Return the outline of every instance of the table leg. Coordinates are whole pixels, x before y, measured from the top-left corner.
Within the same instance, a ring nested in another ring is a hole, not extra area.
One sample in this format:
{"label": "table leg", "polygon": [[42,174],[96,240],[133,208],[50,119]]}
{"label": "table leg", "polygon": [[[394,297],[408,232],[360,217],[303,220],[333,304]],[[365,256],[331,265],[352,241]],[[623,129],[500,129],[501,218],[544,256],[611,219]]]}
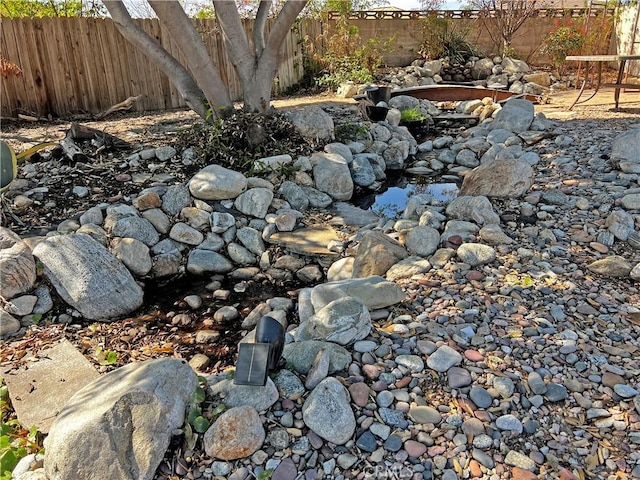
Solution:
{"label": "table leg", "polygon": [[620,65],[617,77],[616,83],[616,87],[614,87],[614,92],[615,110],[618,110],[619,104],[620,91],[625,67],[626,61],[625,59],[620,60]]}
{"label": "table leg", "polygon": [[588,80],[589,66],[588,60],[585,64],[585,80],[584,80],[580,91],[577,97],[569,108],[570,111],[576,104],[580,104],[585,103],[592,99],[597,93],[599,89],[601,84],[602,70],[602,62],[597,62],[598,66],[597,77],[597,81],[595,89],[593,93],[587,98],[579,102],[579,100],[584,91],[586,84]]}

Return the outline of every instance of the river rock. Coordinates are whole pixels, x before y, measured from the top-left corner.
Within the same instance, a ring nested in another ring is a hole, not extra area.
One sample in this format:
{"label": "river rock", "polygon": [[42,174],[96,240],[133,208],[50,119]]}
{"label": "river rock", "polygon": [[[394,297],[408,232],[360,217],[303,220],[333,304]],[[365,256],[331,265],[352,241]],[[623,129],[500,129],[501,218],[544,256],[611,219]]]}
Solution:
{"label": "river rock", "polygon": [[497,114],[491,125],[491,129],[505,129],[515,133],[519,133],[527,131],[533,121],[535,113],[533,103],[524,99],[511,99],[504,103],[502,108]]}
{"label": "river rock", "polygon": [[318,190],[327,194],[335,200],[342,201],[350,199],[353,195],[354,185],[346,159],[340,155],[327,153],[314,153],[310,159],[313,170],[313,174],[315,182],[315,186]]}
{"label": "river rock", "polygon": [[462,243],[456,251],[457,256],[464,262],[474,267],[492,262],[496,257],[496,252],[494,248],[486,245],[475,243]]}
{"label": "river rock", "polygon": [[7,300],[31,290],[36,280],[36,267],[34,258],[27,244],[16,234],[10,230],[4,227],[0,227],[0,279],[0,296]]}
{"label": "river rock", "polygon": [[593,272],[604,276],[613,277],[625,277],[630,274],[632,267],[624,257],[613,255],[594,261],[587,266],[588,269]]}
{"label": "river rock", "polygon": [[220,396],[221,402],[230,407],[249,406],[253,407],[256,411],[261,412],[266,410],[272,406],[279,398],[278,390],[272,379],[267,377],[267,383],[263,386],[236,385],[231,379],[227,379],[224,373],[225,378],[221,379],[217,378],[213,379],[207,378],[209,385],[209,393],[214,396]]}
{"label": "river rock", "polygon": [[247,184],[247,178],[241,173],[214,164],[206,166],[192,177],[188,184],[189,190],[194,197],[203,200],[216,200],[233,199],[245,191]]}
{"label": "river rock", "polygon": [[461,219],[474,222],[480,225],[500,224],[500,220],[499,216],[494,210],[490,200],[485,196],[460,196],[450,201],[446,208],[446,212],[449,218],[454,219]]}
{"label": "river rock", "polygon": [[371,319],[368,309],[357,299],[353,297],[344,297],[329,303],[304,322],[297,328],[295,337],[297,341],[312,340],[319,340],[332,342],[342,345],[347,345],[365,338],[371,330]]}
{"label": "river rock", "polygon": [[248,215],[259,218],[264,218],[266,215],[274,195],[272,190],[265,188],[253,188],[241,194],[237,197],[234,203],[235,208],[246,215]]}
{"label": "river rock", "polygon": [[285,113],[288,119],[302,136],[317,143],[328,143],[334,139],[334,123],[332,117],[318,106],[312,106]]}
{"label": "river rock", "polygon": [[433,370],[440,372],[445,372],[462,361],[462,355],[448,345],[443,345],[430,355],[427,360],[427,366]]}
{"label": "river rock", "polygon": [[422,273],[428,272],[432,266],[428,260],[418,256],[411,256],[393,265],[386,273],[386,278],[391,281],[394,281],[401,278],[407,278]]}
{"label": "river rock", "polygon": [[3,309],[0,309],[0,338],[13,334],[19,331],[21,327],[20,321],[15,318],[10,314]]}
{"label": "river rock", "polygon": [[405,294],[399,286],[392,282],[387,281],[378,275],[365,278],[357,278],[326,283],[314,287],[311,292],[311,301],[315,310],[319,310],[329,303],[337,299],[345,297],[354,297],[361,301],[368,309],[372,310],[386,307],[400,302],[405,298]]}
{"label": "river rock", "polygon": [[186,268],[188,272],[195,274],[216,273],[227,273],[233,270],[234,266],[227,258],[217,252],[201,249],[195,249],[189,254]]}
{"label": "river rock", "polygon": [[122,262],[134,275],[143,276],[147,274],[152,269],[152,262],[148,247],[140,241],[132,238],[119,238],[114,240],[112,251],[116,258]]}
{"label": "river rock", "polygon": [[78,310],[85,318],[93,320],[117,317],[132,312],[141,306],[143,301],[143,291],[123,264],[112,254],[86,234],[72,234],[49,237],[42,242],[34,249],[34,255],[44,264],[44,275],[54,287],[59,295],[70,305]]}
{"label": "river rock", "polygon": [[478,80],[483,80],[487,78],[492,72],[494,65],[492,59],[488,58],[484,58],[475,61],[472,67],[471,72],[473,79]]}
{"label": "river rock", "polygon": [[513,159],[497,159],[492,161],[485,163],[474,169],[465,176],[463,182],[460,192],[461,197],[467,195],[506,198],[518,198],[525,194],[531,187],[534,180],[535,174],[531,166],[526,162]]}
{"label": "river rock", "polygon": [[620,134],[614,138],[611,147],[611,161],[614,166],[626,173],[636,174],[640,173],[640,127],[631,128],[625,132]]}
{"label": "river rock", "polygon": [[440,233],[435,229],[428,226],[418,226],[412,229],[405,235],[405,244],[409,252],[418,256],[427,257],[435,252],[440,242]]}
{"label": "river rock", "polygon": [[100,377],[76,393],[64,406],[53,423],[45,440],[45,468],[49,480],[93,480],[97,472],[108,473],[109,478],[125,480],[152,480],[167,449],[174,431],[183,425],[186,407],[190,395],[198,385],[196,375],[185,361],[169,358],[164,358],[129,364]]}
{"label": "river rock", "polygon": [[296,372],[307,375],[313,364],[319,351],[323,349],[329,354],[330,360],[328,373],[331,374],[346,369],[351,362],[352,358],[348,350],[341,346],[331,342],[327,342],[312,340],[289,343],[285,345],[283,351],[283,357],[292,367]]}
{"label": "river rock", "polygon": [[379,231],[368,231],[363,234],[353,265],[353,277],[358,278],[368,277],[374,275],[384,275],[389,268],[408,256],[406,249],[395,240]]}
{"label": "river rock", "polygon": [[355,432],[356,422],[350,403],[350,397],[345,387],[336,379],[332,377],[328,377],[318,384],[309,396],[302,407],[303,419],[305,425],[321,437],[328,441],[337,445],[341,445],[349,441]]}
{"label": "river rock", "polygon": [[238,406],[225,411],[204,434],[203,441],[205,451],[208,456],[225,460],[232,460],[250,456],[260,448],[264,442],[266,435],[258,412],[252,406]]}

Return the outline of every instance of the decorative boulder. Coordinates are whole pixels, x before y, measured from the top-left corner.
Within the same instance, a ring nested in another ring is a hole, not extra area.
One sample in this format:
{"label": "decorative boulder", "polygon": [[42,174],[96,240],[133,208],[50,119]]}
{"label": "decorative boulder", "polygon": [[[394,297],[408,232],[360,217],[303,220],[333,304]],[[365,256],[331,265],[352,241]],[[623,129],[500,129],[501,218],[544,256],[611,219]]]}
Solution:
{"label": "decorative boulder", "polygon": [[44,275],[54,287],[63,300],[76,309],[86,318],[92,320],[112,318],[127,314],[139,308],[143,302],[143,290],[135,281],[128,269],[111,253],[87,234],[72,234],[49,237],[34,248],[34,255],[44,264]]}
{"label": "decorative boulder", "polygon": [[494,120],[491,125],[491,129],[505,129],[515,133],[521,133],[529,130],[534,118],[535,113],[533,103],[524,99],[510,99],[505,103],[500,111],[496,115]]}
{"label": "decorative boulder", "polygon": [[31,290],[36,280],[36,270],[35,261],[29,248],[25,242],[23,242],[19,236],[7,228],[0,227],[0,296],[7,300]]}
{"label": "decorative boulder", "polygon": [[208,165],[197,173],[189,182],[189,190],[194,197],[204,200],[218,200],[231,199],[235,198],[243,192],[247,186],[247,178],[242,174],[218,165]]}
{"label": "decorative boulder", "polygon": [[314,340],[328,341],[343,345],[347,345],[364,338],[371,332],[371,319],[368,309],[358,299],[351,297],[344,297],[329,303],[297,328],[295,337],[297,341]]}
{"label": "decorative boulder", "polygon": [[353,196],[354,185],[346,159],[339,154],[319,153],[314,153],[310,159],[313,169],[313,174],[315,181],[315,186],[318,190],[327,194],[337,201],[348,200]]}
{"label": "decorative boulder", "polygon": [[328,143],[334,139],[334,125],[332,117],[318,106],[310,106],[302,109],[287,113],[286,116],[300,134],[307,139],[318,142]]}
{"label": "decorative boulder", "polygon": [[97,476],[117,480],[151,480],[167,449],[173,432],[183,425],[185,412],[190,395],[199,386],[195,374],[186,361],[170,358],[163,358],[126,365],[102,376],[77,392],[58,414],[45,441],[45,467],[48,480],[93,480]]}
{"label": "decorative boulder", "polygon": [[350,403],[350,395],[344,386],[336,378],[328,377],[318,384],[304,403],[302,410],[304,423],[318,435],[328,441],[337,445],[341,445],[349,441],[355,432],[356,422]]}
{"label": "decorative boulder", "polygon": [[611,161],[614,166],[626,173],[636,174],[640,173],[640,128],[633,128],[615,137],[612,143],[611,150]]}
{"label": "decorative boulder", "polygon": [[378,231],[368,231],[363,236],[357,252],[353,266],[353,277],[358,278],[368,277],[374,275],[384,275],[390,267],[408,256],[406,249],[396,241],[390,237]]}
{"label": "decorative boulder", "polygon": [[477,167],[464,177],[463,183],[460,192],[460,196],[478,196],[508,198],[518,198],[525,194],[531,187],[533,183],[535,174],[532,168],[527,162],[511,159],[501,159],[488,162]]}

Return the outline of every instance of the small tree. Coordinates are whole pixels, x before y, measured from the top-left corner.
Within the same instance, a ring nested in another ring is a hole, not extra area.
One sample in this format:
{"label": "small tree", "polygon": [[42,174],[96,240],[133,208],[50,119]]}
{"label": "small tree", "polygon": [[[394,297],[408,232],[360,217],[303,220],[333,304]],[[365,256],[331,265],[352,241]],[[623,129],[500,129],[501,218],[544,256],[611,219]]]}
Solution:
{"label": "small tree", "polygon": [[516,33],[523,25],[527,19],[534,17],[537,13],[537,9],[543,5],[543,1],[539,0],[472,0],[468,3],[472,8],[480,10],[480,15],[489,21],[488,32],[495,45],[499,47],[501,53],[511,50],[511,43]]}
{"label": "small tree", "polygon": [[[210,57],[199,33],[178,0],[152,0],[148,1],[163,26],[178,46],[186,59],[184,66],[180,63],[151,36],[145,32],[132,18],[125,3],[119,0],[102,0],[118,29],[126,39],[139,49],[163,71],[177,88],[189,106],[203,118],[220,118],[233,108],[232,100],[217,68]],[[221,0],[213,0],[214,13],[223,36],[225,47],[240,81],[245,110],[265,114],[269,112],[272,84],[280,62],[280,49],[285,38],[298,15],[307,4],[307,0],[288,0],[282,3],[267,35],[267,20],[273,4],[272,0],[261,0],[256,10],[252,33],[246,34],[236,2]]]}

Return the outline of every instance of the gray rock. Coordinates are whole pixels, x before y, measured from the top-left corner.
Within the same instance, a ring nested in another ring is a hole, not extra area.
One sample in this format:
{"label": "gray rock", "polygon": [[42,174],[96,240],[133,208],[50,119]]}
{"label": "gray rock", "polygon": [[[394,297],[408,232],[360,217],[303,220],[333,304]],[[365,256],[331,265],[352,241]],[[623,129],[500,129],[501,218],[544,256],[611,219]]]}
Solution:
{"label": "gray rock", "polygon": [[260,232],[252,228],[248,227],[243,227],[238,230],[236,235],[239,241],[251,252],[256,255],[262,255],[265,250],[265,246],[261,236]]}
{"label": "gray rock", "polygon": [[174,224],[169,233],[169,237],[175,241],[189,245],[196,246],[200,244],[204,240],[204,236],[201,232],[183,222],[179,222]]}
{"label": "gray rock", "polygon": [[[220,398],[222,403],[230,407],[250,406],[259,412],[269,409],[279,398],[278,389],[271,379],[267,377],[267,383],[263,386],[257,386],[237,385],[231,380],[225,378],[213,384],[210,376],[207,380],[209,384],[209,393]],[[220,380],[216,377],[215,380]]]}
{"label": "gray rock", "polygon": [[295,371],[304,375],[308,374],[319,351],[323,348],[330,353],[330,359],[329,374],[346,369],[351,362],[351,354],[345,348],[334,343],[311,340],[286,344],[283,351],[283,358],[290,363]]}
{"label": "gray rock", "polygon": [[451,220],[446,223],[445,228],[440,237],[440,241],[446,241],[451,237],[456,235],[467,241],[475,239],[475,234],[479,232],[480,228],[475,224],[470,222],[459,220]]}
{"label": "gray rock", "polygon": [[486,196],[460,196],[450,201],[446,208],[446,212],[449,218],[454,219],[461,219],[474,222],[480,225],[499,224],[500,220],[499,216],[494,210],[492,204]]}
{"label": "gray rock", "polygon": [[560,384],[554,383],[547,383],[545,396],[549,401],[554,402],[558,402],[563,400],[567,398],[568,393],[566,387]]}
{"label": "gray rock", "polygon": [[349,164],[353,159],[353,153],[349,146],[338,142],[333,143],[329,143],[324,146],[324,151],[327,153],[335,153],[340,155],[346,159]]}
{"label": "gray rock", "polygon": [[616,384],[613,388],[616,394],[623,398],[631,398],[637,396],[640,392],[626,384]]}
{"label": "gray rock", "polygon": [[125,237],[137,239],[146,245],[150,247],[159,242],[159,235],[152,224],[144,218],[129,216],[118,220],[113,227],[111,231],[112,235],[119,237]]}
{"label": "gray rock", "polygon": [[314,208],[324,208],[329,206],[333,201],[331,197],[325,193],[318,190],[312,187],[304,185],[300,185],[301,190],[302,190],[308,199],[310,206]]}
{"label": "gray rock", "polygon": [[310,140],[320,143],[326,143],[334,140],[334,125],[332,117],[318,106],[312,106],[285,113],[288,119],[302,136]]}
{"label": "gray rock", "polygon": [[367,187],[373,184],[377,179],[377,177],[373,167],[369,161],[366,155],[359,154],[361,155],[356,155],[350,165],[350,169],[353,181],[357,185],[363,187]]}
{"label": "gray rock", "polygon": [[91,207],[85,212],[81,215],[79,220],[81,225],[90,224],[101,225],[104,219],[103,217],[102,210],[98,207]]}
{"label": "gray rock", "polygon": [[247,178],[242,174],[215,164],[207,166],[201,170],[190,180],[188,185],[191,195],[199,199],[206,200],[216,200],[233,199],[245,191],[247,184]]}
{"label": "gray rock", "polygon": [[407,248],[412,254],[423,257],[429,256],[435,252],[440,242],[440,233],[435,229],[428,226],[417,226],[408,232],[405,237],[405,244]]}
{"label": "gray rock", "polygon": [[182,210],[184,208],[190,205],[192,200],[187,185],[180,184],[182,185],[173,185],[168,187],[162,198],[162,210],[172,216],[179,214]]}
{"label": "gray rock", "polygon": [[201,249],[194,249],[189,255],[187,265],[187,271],[194,274],[217,273],[227,273],[233,270],[233,264],[225,257],[217,252]]}
{"label": "gray rock", "polygon": [[241,194],[237,197],[234,203],[235,208],[246,215],[248,215],[259,218],[264,218],[273,199],[273,193],[270,189],[264,188],[253,188]]}
{"label": "gray rock", "polygon": [[491,126],[492,130],[500,128],[508,130],[515,133],[520,133],[528,130],[532,123],[534,118],[534,107],[532,102],[522,99],[511,99],[504,103],[502,108],[497,114]]}
{"label": "gray rock", "polygon": [[512,159],[497,159],[489,162],[484,163],[467,174],[464,178],[462,186],[460,191],[460,195],[480,196],[506,198],[518,198],[525,194],[531,187],[533,183],[535,175],[531,165],[523,161]]}
{"label": "gray rock", "polygon": [[546,386],[542,378],[539,373],[533,371],[529,373],[527,380],[529,387],[534,394],[539,395],[546,393]]}
{"label": "gray rock", "polygon": [[632,215],[622,210],[615,210],[610,213],[605,222],[605,225],[609,231],[619,240],[626,241],[630,235],[634,233],[635,229],[634,219]]}
{"label": "gray rock", "polygon": [[494,248],[490,246],[476,243],[462,243],[456,251],[457,256],[465,263],[469,264],[473,267],[485,264],[490,263],[496,259],[496,252]]}
{"label": "gray rock", "polygon": [[633,194],[629,194],[625,195],[620,199],[620,203],[622,207],[628,210],[640,210],[640,194],[635,193]]}
{"label": "gray rock", "polygon": [[315,310],[319,310],[329,303],[337,299],[345,297],[354,297],[358,299],[370,310],[382,308],[401,302],[405,298],[405,294],[399,286],[392,282],[388,282],[383,278],[379,276],[371,276],[373,277],[351,279],[332,282],[327,283],[314,287],[311,292],[311,301]]}
{"label": "gray rock", "polygon": [[636,127],[628,130],[616,136],[612,142],[611,147],[611,160],[613,165],[626,173],[636,174],[640,173],[640,128]]}
{"label": "gray rock", "polygon": [[499,416],[496,420],[496,425],[498,429],[510,431],[519,434],[523,433],[523,426],[521,422],[518,418],[511,414]]}
{"label": "gray rock", "polygon": [[129,313],[143,305],[143,291],[120,261],[102,246],[83,233],[49,237],[35,248],[34,255],[44,264],[44,275],[54,287],[59,295],[70,305],[77,309],[85,318],[93,320],[115,317]]}
{"label": "gray rock", "polygon": [[36,267],[34,258],[27,244],[21,240],[19,236],[10,230],[4,227],[0,227],[0,277],[2,280],[0,283],[0,296],[7,300],[26,292],[32,289],[36,279]]}
{"label": "gray rock", "polygon": [[409,411],[409,416],[415,423],[420,424],[431,424],[438,425],[441,421],[442,417],[436,408],[429,406],[412,406]]}
{"label": "gray rock", "polygon": [[293,160],[291,156],[287,154],[282,154],[284,155],[279,155],[261,158],[255,161],[253,169],[256,172],[273,171],[277,171],[282,168],[283,165],[287,165],[292,164]]}
{"label": "gray rock", "polygon": [[[290,398],[295,396],[299,396],[305,393],[305,388],[298,376],[286,369],[282,369],[275,374],[274,378],[274,382],[280,394],[285,398]],[[322,349],[321,349],[318,351],[327,351]]]}
{"label": "gray rock", "polygon": [[343,297],[329,303],[315,313],[312,317],[305,321],[297,328],[295,337],[297,341],[314,340],[330,341],[342,345],[347,345],[365,338],[371,330],[371,320],[368,309],[358,299],[351,297]]}
{"label": "gray rock", "polygon": [[421,372],[424,368],[424,363],[421,357],[414,355],[398,355],[395,359],[396,363],[407,368],[412,372],[416,373]]}
{"label": "gray rock", "polygon": [[432,267],[429,261],[423,258],[416,256],[411,256],[393,265],[386,273],[386,278],[391,281],[394,281],[401,278],[407,278],[422,273],[428,272]]}
{"label": "gray rock", "polygon": [[264,442],[266,434],[258,413],[252,406],[240,406],[229,409],[222,414],[205,433],[203,437],[203,444],[206,454],[210,457],[231,460],[250,456],[258,450]]}
{"label": "gray rock", "polygon": [[313,173],[316,189],[329,195],[335,200],[343,201],[352,198],[354,186],[350,171],[346,159],[338,154],[314,153],[310,159],[313,169]]}
{"label": "gray rock", "polygon": [[443,345],[428,357],[427,362],[428,367],[438,372],[446,372],[451,367],[459,364],[462,360],[462,356],[455,350],[447,345]]}
{"label": "gray rock", "polygon": [[296,183],[289,181],[284,181],[277,192],[289,203],[291,207],[301,212],[307,209],[309,205],[309,200],[308,196],[302,188]]}
{"label": "gray rock", "polygon": [[506,245],[514,243],[514,240],[504,233],[500,226],[496,224],[492,224],[490,225],[486,225],[480,229],[479,234],[481,239],[486,243],[490,245]]}
{"label": "gray rock", "polygon": [[15,318],[9,313],[3,309],[0,309],[0,338],[8,336],[16,333],[21,329],[21,325],[20,321]]}
{"label": "gray rock", "polygon": [[408,157],[410,153],[411,145],[408,141],[403,140],[390,145],[382,154],[387,170],[399,170],[404,168],[404,162]]}
{"label": "gray rock", "polygon": [[305,425],[326,440],[337,445],[341,445],[349,441],[355,432],[356,422],[350,403],[350,398],[346,389],[339,381],[332,377],[328,377],[321,382],[311,393],[302,407],[303,419]]}
{"label": "gray rock", "polygon": [[344,202],[335,202],[330,210],[333,216],[331,223],[335,225],[340,225],[363,226],[373,223],[377,223],[380,217],[374,213],[368,210],[365,210]]}
{"label": "gray rock", "polygon": [[32,313],[37,314],[44,314],[48,312],[52,309],[54,305],[52,297],[50,291],[48,287],[44,285],[40,285],[32,292],[38,299]]}
{"label": "gray rock", "polygon": [[171,225],[171,221],[169,218],[162,210],[156,208],[154,209],[150,209],[142,212],[142,216],[152,224],[158,233],[165,234],[169,232]]}
{"label": "gray rock", "polygon": [[59,413],[45,441],[46,448],[45,469],[49,480],[87,480],[95,478],[96,472],[109,472],[110,478],[151,480],[167,449],[174,430],[183,426],[185,411],[189,397],[198,384],[195,374],[187,363],[178,359],[164,358],[130,364],[103,375],[76,393]]}
{"label": "gray rock", "polygon": [[213,212],[210,219],[211,229],[212,233],[223,233],[235,226],[235,217],[229,213],[217,212]]}
{"label": "gray rock", "polygon": [[389,268],[408,256],[407,252],[403,246],[393,239],[379,231],[366,231],[362,237],[353,265],[353,277],[359,278],[368,277],[374,275],[384,275]]}
{"label": "gray rock", "polygon": [[307,390],[312,390],[322,381],[327,377],[329,370],[331,358],[330,353],[322,348],[318,353],[309,372],[305,381],[305,386]]}
{"label": "gray rock", "polygon": [[475,61],[472,67],[471,72],[472,77],[476,80],[483,80],[487,78],[492,72],[494,65],[492,59],[488,58],[485,58]]}
{"label": "gray rock", "polygon": [[406,95],[398,95],[391,98],[388,103],[390,107],[395,108],[401,111],[404,110],[413,108],[419,106],[420,100],[414,97]]}
{"label": "gray rock", "polygon": [[482,408],[489,408],[492,404],[492,399],[491,395],[487,391],[487,390],[481,387],[472,387],[469,395],[471,399],[477,407]]}
{"label": "gray rock", "polygon": [[119,238],[114,240],[112,251],[116,258],[122,262],[134,275],[143,276],[150,272],[152,267],[152,263],[148,247],[140,241],[132,238]]}
{"label": "gray rock", "polygon": [[257,260],[256,256],[247,249],[241,245],[232,241],[227,247],[227,252],[229,257],[235,264],[243,266],[256,264]]}

